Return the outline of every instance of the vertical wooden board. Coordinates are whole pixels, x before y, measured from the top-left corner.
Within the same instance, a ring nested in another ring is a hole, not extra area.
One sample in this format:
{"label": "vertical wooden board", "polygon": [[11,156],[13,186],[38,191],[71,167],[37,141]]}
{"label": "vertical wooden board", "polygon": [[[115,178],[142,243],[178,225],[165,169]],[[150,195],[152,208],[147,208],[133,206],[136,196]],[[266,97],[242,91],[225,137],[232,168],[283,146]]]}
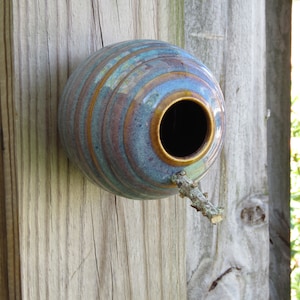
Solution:
{"label": "vertical wooden board", "polygon": [[267,55],[266,59],[267,83],[267,102],[270,113],[270,117],[268,125],[268,172],[270,191],[270,299],[288,299],[290,295],[290,188],[290,99],[291,77],[291,17],[292,1],[266,1],[266,22],[267,26],[266,31],[266,47]]}
{"label": "vertical wooden board", "polygon": [[12,15],[11,3],[7,0],[0,3],[0,97],[0,189],[0,281],[0,299],[20,299],[20,279],[19,256],[19,242],[18,219],[17,190],[15,167],[15,149],[14,126],[14,113],[12,103],[13,92],[12,88],[13,82],[12,54],[12,37],[11,33]]}
{"label": "vertical wooden board", "polygon": [[[3,126],[2,115],[3,106],[2,102],[5,102],[1,99],[7,99],[7,87],[6,89],[7,82],[7,78],[9,75],[5,67],[7,63],[6,62],[6,53],[7,49],[5,41],[5,33],[7,32],[6,23],[5,21],[0,23],[0,42],[1,40],[0,49],[0,61],[1,65],[0,70],[0,132],[0,298],[7,299],[9,294],[8,281],[7,249],[7,237],[6,210],[5,187],[5,182],[4,159],[4,144],[2,139],[3,135]],[[8,14],[3,4],[1,4],[0,9],[0,16],[1,20],[5,20],[5,18]]]}
{"label": "vertical wooden board", "polygon": [[208,192],[209,198],[225,208],[225,219],[218,226],[213,226],[194,212],[188,209],[187,222],[187,274],[189,299],[268,299],[269,240],[268,229],[267,140],[266,132],[267,120],[265,70],[265,10],[264,1],[246,1],[238,2],[222,0],[216,1],[193,1],[185,0],[186,47],[197,56],[213,71],[220,83],[225,96],[227,119],[225,143],[221,156],[211,171],[201,183],[203,190]]}
{"label": "vertical wooden board", "polygon": [[64,1],[23,0],[13,1],[14,81],[14,104],[17,115],[15,121],[18,187],[19,192],[22,294],[24,299],[186,299],[185,254],[185,202],[175,197],[158,201],[136,201],[119,198],[100,189],[88,182],[76,168],[67,159],[60,146],[56,125],[58,101],[67,78],[77,65],[93,51],[111,43],[134,38],[160,38],[171,41],[176,36],[176,43],[182,42],[182,20],[176,20],[170,13],[173,6],[181,7],[180,1],[156,1],[120,0],[116,1],[80,0]]}

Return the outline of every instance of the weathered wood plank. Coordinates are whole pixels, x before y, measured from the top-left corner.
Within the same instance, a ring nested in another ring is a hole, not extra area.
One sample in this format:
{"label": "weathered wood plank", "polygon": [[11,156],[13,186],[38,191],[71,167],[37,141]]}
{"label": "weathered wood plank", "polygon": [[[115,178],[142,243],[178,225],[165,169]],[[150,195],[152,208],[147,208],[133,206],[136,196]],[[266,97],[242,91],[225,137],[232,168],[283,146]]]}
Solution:
{"label": "weathered wood plank", "polygon": [[14,76],[14,105],[17,112],[15,134],[17,141],[17,173],[18,179],[21,258],[22,292],[24,299],[186,299],[185,252],[185,202],[177,198],[145,202],[122,199],[101,190],[88,182],[76,168],[69,163],[59,144],[56,121],[58,101],[67,78],[77,65],[93,51],[111,43],[134,38],[158,38],[182,44],[182,20],[174,17],[180,15],[174,7],[182,7],[181,1],[127,1],[123,0],[113,1],[84,0],[66,1],[21,0],[13,2]]}
{"label": "weathered wood plank", "polygon": [[266,59],[267,89],[267,103],[270,110],[270,117],[268,127],[268,172],[270,191],[270,223],[269,227],[270,233],[270,299],[289,299],[290,291],[290,197],[290,101],[291,75],[291,11],[292,1],[266,1],[266,47],[267,55]]}
{"label": "weathered wood plank", "polygon": [[210,67],[220,82],[225,96],[227,119],[227,128],[225,144],[221,157],[213,169],[202,182],[202,187],[217,204],[225,206],[225,220],[214,228],[204,219],[197,216],[195,212],[188,210],[187,223],[187,265],[188,295],[189,299],[268,299],[269,244],[268,225],[267,150],[266,114],[265,43],[265,10],[264,1],[195,1],[185,0],[186,47]]}
{"label": "weathered wood plank", "polygon": [[15,152],[14,125],[14,114],[12,102],[13,96],[13,86],[12,49],[12,39],[11,32],[12,26],[11,13],[11,5],[10,1],[2,1],[0,5],[0,99],[0,299],[20,299],[21,294],[20,287],[19,245],[17,190],[15,167]]}
{"label": "weathered wood plank", "polygon": [[[51,1],[12,0],[12,8],[7,0],[0,6],[1,20],[0,68],[1,80],[1,125],[3,136],[0,171],[0,213],[2,217],[0,251],[0,297],[21,298],[20,280],[24,299],[112,299],[182,299],[186,297],[185,272],[185,201],[176,198],[159,201],[141,202],[118,198],[91,185],[66,158],[60,146],[56,128],[57,106],[61,92],[69,74],[90,53],[104,45],[132,38],[156,38],[183,45],[183,2],[179,0],[147,1],[132,0],[105,1],[93,0]],[[225,0],[209,1],[185,0],[185,17],[186,47],[206,63],[218,78],[225,94],[227,114],[227,137],[222,155],[201,185],[215,202],[225,206],[226,217],[223,224],[213,227],[190,208],[187,213],[187,264],[188,298],[193,299],[268,299],[268,267],[269,261],[267,161],[271,201],[270,208],[271,273],[270,294],[272,299],[285,299],[289,290],[288,205],[288,170],[289,59],[290,1],[265,4],[260,1],[237,3]],[[269,122],[268,144],[269,156],[267,160],[266,109],[271,111]],[[18,256],[20,251],[21,260],[21,279]]]}

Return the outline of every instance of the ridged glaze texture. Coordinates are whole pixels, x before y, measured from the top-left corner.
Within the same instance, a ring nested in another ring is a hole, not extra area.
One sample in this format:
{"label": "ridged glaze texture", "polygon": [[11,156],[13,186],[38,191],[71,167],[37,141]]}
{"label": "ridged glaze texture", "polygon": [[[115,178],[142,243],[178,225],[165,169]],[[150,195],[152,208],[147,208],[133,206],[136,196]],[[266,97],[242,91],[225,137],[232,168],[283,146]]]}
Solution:
{"label": "ridged glaze texture", "polygon": [[[81,64],[70,77],[64,90],[59,107],[59,117],[58,124],[61,140],[69,158],[95,183],[107,190],[115,194],[134,199],[153,199],[165,197],[177,193],[177,188],[171,182],[171,176],[175,173],[184,169],[193,180],[197,179],[204,175],[217,156],[222,144],[225,126],[223,97],[218,84],[208,69],[199,61],[182,49],[164,42],[152,40],[133,40],[105,47],[93,54]],[[162,160],[154,149],[150,131],[151,121],[154,113],[164,99],[179,93],[203,98],[213,114],[215,120],[214,139],[209,150],[201,159],[186,166],[173,165]]]}

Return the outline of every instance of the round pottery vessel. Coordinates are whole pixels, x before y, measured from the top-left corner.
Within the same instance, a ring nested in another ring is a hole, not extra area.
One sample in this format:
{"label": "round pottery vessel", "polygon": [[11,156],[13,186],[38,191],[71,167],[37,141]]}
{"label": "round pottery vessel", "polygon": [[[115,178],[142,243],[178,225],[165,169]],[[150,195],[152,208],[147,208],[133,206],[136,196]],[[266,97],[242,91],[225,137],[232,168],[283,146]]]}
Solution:
{"label": "round pottery vessel", "polygon": [[205,174],[216,158],[221,148],[225,129],[224,102],[219,85],[207,67],[187,52],[168,43],[152,40],[133,40],[119,43],[102,48],[79,65],[68,81],[60,101],[58,126],[61,140],[69,158],[95,183],[108,191],[124,197],[136,199],[157,199],[178,193],[178,188],[171,180],[172,175],[183,170],[193,180],[199,179]]}

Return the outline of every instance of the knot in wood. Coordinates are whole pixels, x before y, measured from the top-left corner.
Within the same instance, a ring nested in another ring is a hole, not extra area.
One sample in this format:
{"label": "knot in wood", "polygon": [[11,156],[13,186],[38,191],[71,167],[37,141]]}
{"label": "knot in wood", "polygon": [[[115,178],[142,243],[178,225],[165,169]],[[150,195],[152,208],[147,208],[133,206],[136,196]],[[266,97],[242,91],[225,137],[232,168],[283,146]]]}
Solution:
{"label": "knot in wood", "polygon": [[261,206],[257,205],[256,206],[248,207],[242,209],[241,214],[241,218],[244,223],[248,225],[259,225],[264,223],[266,218],[266,215],[263,208]]}

